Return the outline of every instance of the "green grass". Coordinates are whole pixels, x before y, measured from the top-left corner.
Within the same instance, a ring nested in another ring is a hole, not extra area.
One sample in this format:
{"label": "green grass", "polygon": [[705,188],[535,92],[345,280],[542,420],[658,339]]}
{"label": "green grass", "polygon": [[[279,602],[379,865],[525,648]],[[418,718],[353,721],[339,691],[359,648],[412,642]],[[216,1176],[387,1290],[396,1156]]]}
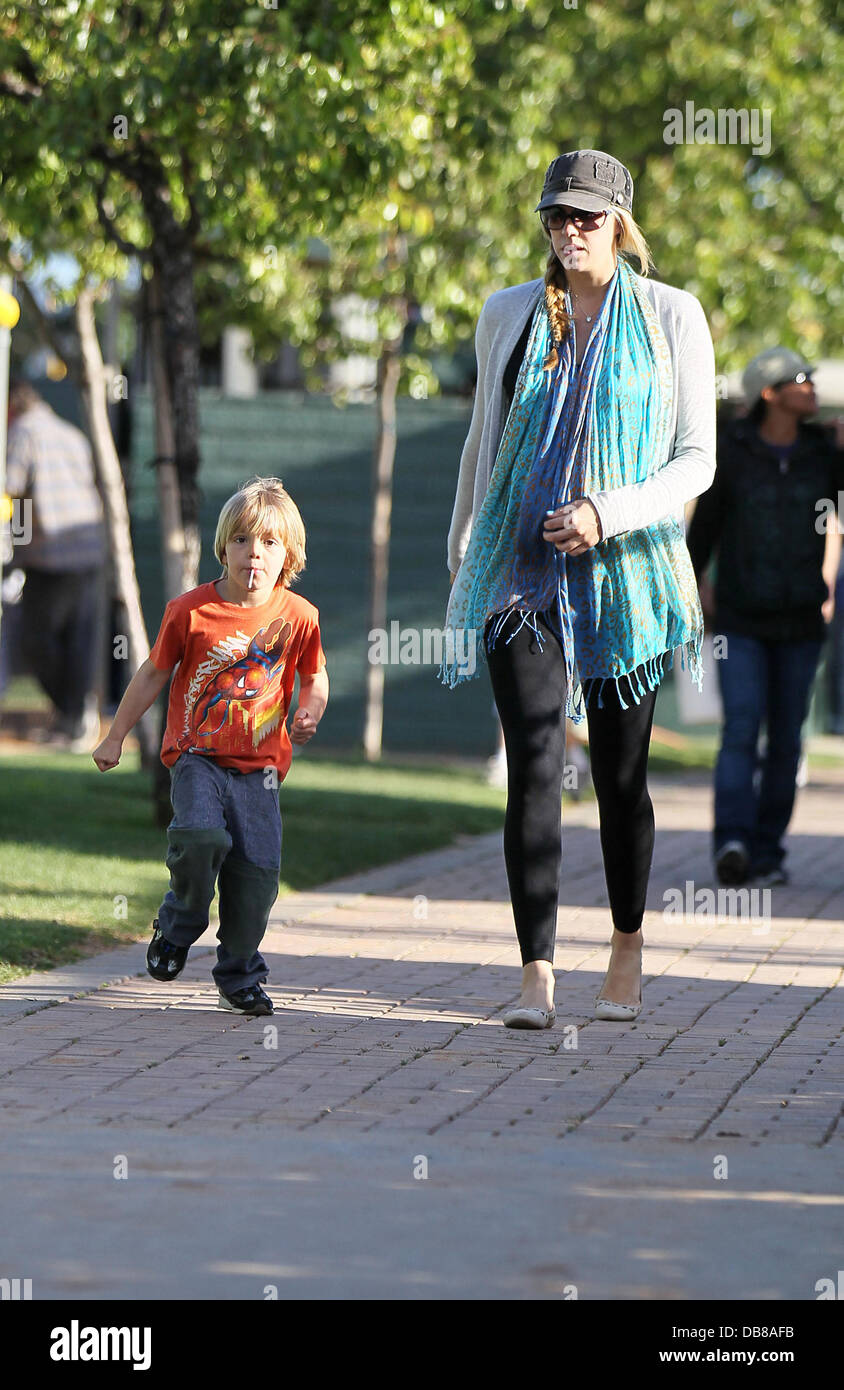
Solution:
{"label": "green grass", "polygon": [[711,771],[714,767],[717,750],[717,742],[716,738],[697,735],[690,737],[686,747],[678,748],[660,741],[656,735],[652,739],[648,763],[649,771],[658,772],[681,773],[685,771]]}
{"label": "green grass", "polygon": [[[687,771],[702,771],[713,773],[719,744],[719,737],[715,735],[692,734],[688,736],[687,747],[677,748],[661,742],[656,735],[652,738],[648,769],[653,772],[681,773]],[[809,772],[841,768],[844,763],[844,739],[837,751],[834,745],[813,751],[810,739],[808,749]]]}
{"label": "green grass", "polygon": [[51,701],[35,677],[27,675],[15,675],[10,678],[9,682],[0,699],[0,708],[35,710],[42,711],[46,714],[52,710]]}
{"label": "green grass", "polygon": [[[148,779],[131,753],[115,771],[101,775],[85,757],[41,751],[0,758],[0,982],[76,960],[117,944],[146,939],[151,921],[167,887],[165,834],[154,825]],[[374,767],[354,758],[320,758],[309,753],[297,757],[280,794],[283,820],[282,893],[310,888],[330,880],[452,843],[456,836],[497,830],[503,822],[504,792],[487,786],[480,771],[386,763]]]}

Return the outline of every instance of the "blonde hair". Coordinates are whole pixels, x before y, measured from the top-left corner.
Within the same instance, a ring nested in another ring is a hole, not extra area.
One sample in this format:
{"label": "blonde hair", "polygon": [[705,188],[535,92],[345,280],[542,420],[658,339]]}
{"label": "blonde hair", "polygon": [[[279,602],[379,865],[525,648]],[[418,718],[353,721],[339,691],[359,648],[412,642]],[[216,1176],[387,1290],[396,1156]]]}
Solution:
{"label": "blonde hair", "polygon": [[[570,326],[571,318],[565,308],[565,296],[567,281],[565,270],[551,244],[545,271],[545,300],[553,337],[553,342],[543,366],[544,371],[552,370],[558,364],[558,348]],[[653,265],[650,249],[642,231],[631,214],[622,208],[613,208],[612,213],[617,223],[614,245],[617,254],[629,260],[633,255],[639,260],[641,276],[647,276]],[[543,228],[550,244],[550,233]]]}
{"label": "blonde hair", "polygon": [[277,582],[278,586],[289,587],[305,568],[306,558],[305,548],[306,538],[304,524],[298,509],[278,478],[254,476],[226,501],[218,517],[213,550],[225,573],[227,569],[225,558],[226,548],[232,537],[240,532],[261,535],[271,534],[278,537],[285,548],[285,561]]}

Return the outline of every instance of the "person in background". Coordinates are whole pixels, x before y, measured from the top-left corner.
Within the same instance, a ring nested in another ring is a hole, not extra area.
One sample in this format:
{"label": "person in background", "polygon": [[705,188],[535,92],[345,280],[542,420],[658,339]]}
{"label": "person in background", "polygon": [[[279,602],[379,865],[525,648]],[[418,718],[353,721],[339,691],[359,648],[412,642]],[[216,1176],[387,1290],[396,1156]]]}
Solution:
{"label": "person in background", "polygon": [[91,448],[83,432],[58,416],[27,381],[13,380],[9,389],[9,423],[6,486],[9,497],[30,502],[31,537],[16,547],[15,561],[26,573],[21,603],[22,649],[26,662],[51,700],[55,710],[51,741],[76,751],[89,751],[100,739],[95,693],[102,570],[105,557],[105,535],[102,504],[96,485]]}
{"label": "person in background", "polygon": [[[844,563],[840,561],[835,590],[835,605],[830,630],[830,649],[828,666],[829,684],[829,720],[828,731],[834,735],[844,736]],[[844,448],[844,421],[838,421],[838,432],[839,447]]]}
{"label": "person in background", "polygon": [[15,670],[15,659],[20,647],[20,603],[25,577],[23,570],[15,565],[12,532],[14,509],[12,500],[6,493],[0,499],[0,564],[2,568],[2,578],[0,582],[0,667],[0,697],[4,693]]}
{"label": "person in background", "polygon": [[[817,409],[811,366],[794,351],[776,346],[751,360],[742,377],[749,413],[719,430],[715,482],[698,500],[686,540],[700,586],[704,611],[712,616],[714,633],[726,639],[718,670],[724,720],[715,772],[713,852],[719,882],[732,885],[751,880],[763,888],[788,882],[783,839],[792,814],[801,754],[801,733],[826,630],[834,606],[834,586],[841,544],[838,526],[826,524],[844,486],[844,454],[827,430],[808,421]],[[757,777],[757,749],[761,725],[766,725],[765,750]],[[713,557],[716,568],[715,591],[705,575]]]}

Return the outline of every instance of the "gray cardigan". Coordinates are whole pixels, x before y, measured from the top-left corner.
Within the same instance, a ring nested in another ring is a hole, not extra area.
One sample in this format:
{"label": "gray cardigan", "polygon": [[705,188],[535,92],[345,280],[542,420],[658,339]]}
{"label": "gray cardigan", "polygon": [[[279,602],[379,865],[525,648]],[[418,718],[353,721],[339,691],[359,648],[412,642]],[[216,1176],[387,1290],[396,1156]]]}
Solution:
{"label": "gray cardigan", "polygon": [[[599,514],[604,538],[650,525],[672,514],[682,520],[684,504],[710,488],[715,472],[715,370],[713,345],[700,301],[687,292],[640,276],[639,282],[653,304],[668,341],[674,370],[674,403],[668,457],[645,481],[588,495]],[[475,336],[478,377],[470,428],[461,456],[455,503],[448,539],[448,566],[456,574],[468,544],[473,520],[483,503],[506,421],[502,376],[527,320],[545,290],[542,278],[495,292],[485,301],[478,319]]]}

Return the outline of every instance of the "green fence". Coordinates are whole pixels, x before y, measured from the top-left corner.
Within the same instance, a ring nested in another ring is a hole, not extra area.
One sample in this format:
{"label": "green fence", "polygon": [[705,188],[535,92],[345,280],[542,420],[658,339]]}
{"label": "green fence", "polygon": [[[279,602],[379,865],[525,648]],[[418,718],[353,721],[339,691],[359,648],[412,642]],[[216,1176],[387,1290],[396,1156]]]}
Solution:
{"label": "green fence", "polygon": [[[200,580],[215,579],[220,571],[213,556],[214,525],[222,502],[252,473],[280,475],[301,510],[308,533],[308,567],[295,587],[319,608],[332,691],[329,709],[320,731],[320,745],[346,748],[361,744],[368,644],[369,531],[372,455],[376,424],[374,407],[363,405],[335,406],[326,398],[274,392],[249,401],[224,399],[214,390],[201,392],[202,446],[202,554]],[[388,610],[389,619],[404,629],[442,629],[448,592],[446,544],[460,454],[471,412],[466,400],[437,398],[426,402],[399,401]],[[386,667],[384,745],[387,750],[484,756],[494,751],[496,728],[487,674],[482,666],[479,677],[450,692],[440,684],[433,665],[397,665]],[[134,394],[132,513],[138,571],[150,641],[154,638],[162,612],[163,593],[155,475],[148,462],[154,455],[150,396]],[[674,681],[669,676],[660,688],[655,719],[662,727],[711,737],[715,725],[680,726]],[[810,728],[817,731],[826,704],[823,674],[817,685]]]}
{"label": "green fence", "polygon": [[[376,425],[374,407],[357,404],[339,408],[326,399],[278,393],[244,401],[223,399],[214,391],[202,392],[202,542],[201,581],[216,578],[220,571],[213,556],[214,524],[223,501],[252,473],[280,475],[302,513],[308,534],[308,566],[295,588],[318,606],[332,689],[329,709],[319,733],[322,746],[348,747],[361,743],[368,649],[369,538],[372,456]],[[442,629],[448,592],[446,545],[459,459],[471,412],[465,401],[446,398],[427,402],[399,401],[388,613],[403,628]],[[384,747],[393,750],[480,755],[493,751],[496,733],[486,672],[452,692],[441,685],[432,665],[396,665],[386,667]],[[131,509],[138,571],[150,641],[157,630],[163,603],[160,542],[154,470],[146,465],[154,454],[150,399],[139,393],[135,397]]]}

